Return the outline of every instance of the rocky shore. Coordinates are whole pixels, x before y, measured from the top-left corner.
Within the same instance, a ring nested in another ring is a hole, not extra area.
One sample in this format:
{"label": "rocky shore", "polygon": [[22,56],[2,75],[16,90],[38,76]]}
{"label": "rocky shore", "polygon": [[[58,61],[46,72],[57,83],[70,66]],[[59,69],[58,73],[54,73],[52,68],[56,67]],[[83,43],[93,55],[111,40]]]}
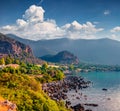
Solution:
{"label": "rocky shore", "polygon": [[1,101],[0,99],[0,111],[16,111],[17,107],[16,104],[13,103],[7,100],[3,100]]}
{"label": "rocky shore", "polygon": [[[91,82],[89,81],[85,81],[82,77],[78,76],[67,76],[66,78],[60,81],[50,83],[46,83],[42,85],[42,88],[44,91],[45,92],[49,95],[50,98],[57,101],[64,100],[66,104],[65,103],[66,107],[70,107],[75,111],[85,111],[84,107],[82,106],[84,105],[79,104],[75,106],[71,106],[71,101],[68,101],[68,98],[67,93],[70,91],[75,91],[77,94],[78,90],[82,90],[81,89],[89,87],[89,86]],[[75,97],[77,98],[75,99],[81,99],[79,98]],[[81,94],[82,96],[82,93]]]}

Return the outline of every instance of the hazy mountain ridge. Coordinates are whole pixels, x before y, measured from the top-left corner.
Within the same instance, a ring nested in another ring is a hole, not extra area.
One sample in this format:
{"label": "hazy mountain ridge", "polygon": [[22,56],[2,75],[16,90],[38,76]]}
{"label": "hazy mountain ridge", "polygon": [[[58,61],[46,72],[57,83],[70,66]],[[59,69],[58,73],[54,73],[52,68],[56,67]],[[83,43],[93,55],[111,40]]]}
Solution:
{"label": "hazy mountain ridge", "polygon": [[61,52],[57,53],[59,54],[53,55],[48,55],[40,57],[42,59],[49,62],[59,63],[66,64],[78,64],[79,63],[79,59],[73,54],[67,51],[63,51]]}
{"label": "hazy mountain ridge", "polygon": [[[33,50],[33,53],[38,57],[50,54],[54,55],[61,51],[65,50],[70,51],[70,52],[75,54],[79,59],[81,61],[83,61],[91,63],[102,64],[107,64],[111,65],[119,64],[120,66],[120,42],[118,41],[106,38],[100,39],[96,39],[92,40],[82,39],[75,40],[64,38],[59,39],[47,40],[32,41],[32,43],[30,39],[29,44]],[[27,43],[26,40],[22,39],[20,41],[24,43]],[[19,38],[14,38],[17,39]],[[11,36],[13,36],[12,34]]]}

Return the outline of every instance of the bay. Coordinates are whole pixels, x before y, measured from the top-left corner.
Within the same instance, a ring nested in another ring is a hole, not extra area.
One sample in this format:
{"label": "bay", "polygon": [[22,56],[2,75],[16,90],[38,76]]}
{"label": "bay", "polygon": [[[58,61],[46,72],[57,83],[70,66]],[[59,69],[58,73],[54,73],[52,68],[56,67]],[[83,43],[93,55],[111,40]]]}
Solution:
{"label": "bay", "polygon": [[[94,111],[120,111],[120,72],[91,72],[87,73],[79,73],[76,75],[84,77],[84,79],[89,80],[92,82],[89,88],[83,89],[84,90],[79,90],[77,93],[73,91],[68,92],[68,96],[70,101],[71,101],[72,105],[75,105],[79,103],[83,104],[83,105],[87,103],[90,104],[98,104],[98,107],[88,106],[84,106],[86,110],[87,109],[92,109]],[[102,90],[105,89],[107,90]]]}

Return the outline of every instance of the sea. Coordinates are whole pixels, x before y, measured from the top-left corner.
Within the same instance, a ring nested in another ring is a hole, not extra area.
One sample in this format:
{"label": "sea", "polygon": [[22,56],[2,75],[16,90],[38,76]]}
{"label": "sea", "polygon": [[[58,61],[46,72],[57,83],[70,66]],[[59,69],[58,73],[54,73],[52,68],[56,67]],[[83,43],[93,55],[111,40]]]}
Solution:
{"label": "sea", "polygon": [[[92,81],[91,82],[90,87],[80,90],[78,90],[78,92],[73,91],[69,91],[67,95],[68,95],[68,100],[71,101],[72,105],[73,106],[79,104],[79,103],[85,106],[85,109],[92,109],[92,111],[120,111],[120,72],[89,72],[87,73],[79,73],[74,75],[81,76],[87,81],[88,80]],[[98,104],[98,106],[97,107],[91,106],[87,106],[83,104],[87,104],[85,103],[90,104]],[[103,90],[104,89],[106,90]]]}

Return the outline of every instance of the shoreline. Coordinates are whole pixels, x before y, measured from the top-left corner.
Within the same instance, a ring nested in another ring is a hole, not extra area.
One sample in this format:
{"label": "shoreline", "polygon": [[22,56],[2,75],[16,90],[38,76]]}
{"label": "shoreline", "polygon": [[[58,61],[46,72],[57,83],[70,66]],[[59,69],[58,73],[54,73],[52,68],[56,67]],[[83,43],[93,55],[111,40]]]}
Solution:
{"label": "shoreline", "polygon": [[[42,90],[46,93],[47,93],[50,98],[56,101],[61,101],[62,99],[65,103],[65,106],[68,108],[72,108],[73,110],[74,111],[88,111],[86,110],[85,110],[84,106],[80,104],[80,103],[74,106],[72,106],[71,102],[68,97],[67,93],[71,91],[75,91],[73,92],[78,93],[78,91],[83,89],[84,88],[88,88],[91,83],[90,81],[85,81],[84,78],[83,78],[80,76],[72,75],[68,75],[70,76],[67,76],[62,80],[54,82],[48,83],[43,84],[42,86]],[[81,99],[78,97],[76,97],[76,99]],[[82,96],[82,92],[80,95]],[[91,109],[90,111],[92,111]]]}

